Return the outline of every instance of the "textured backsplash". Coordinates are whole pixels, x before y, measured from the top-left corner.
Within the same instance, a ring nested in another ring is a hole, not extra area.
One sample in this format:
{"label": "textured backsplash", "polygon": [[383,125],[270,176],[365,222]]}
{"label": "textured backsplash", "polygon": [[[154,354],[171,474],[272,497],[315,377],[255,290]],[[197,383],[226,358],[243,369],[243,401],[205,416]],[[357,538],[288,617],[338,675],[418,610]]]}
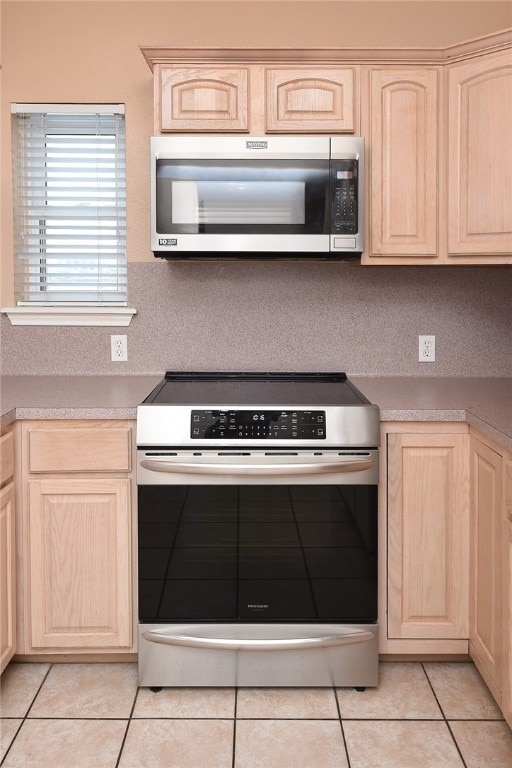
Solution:
{"label": "textured backsplash", "polygon": [[[129,264],[128,304],[139,311],[128,328],[12,327],[5,315],[1,321],[2,374],[160,374],[167,368],[183,370],[344,370],[353,375],[512,376],[512,270],[505,267],[362,267],[353,263],[297,262],[158,262]],[[435,334],[437,362],[433,364],[418,363],[418,334]],[[128,363],[110,363],[110,337],[111,333],[128,335]]]}

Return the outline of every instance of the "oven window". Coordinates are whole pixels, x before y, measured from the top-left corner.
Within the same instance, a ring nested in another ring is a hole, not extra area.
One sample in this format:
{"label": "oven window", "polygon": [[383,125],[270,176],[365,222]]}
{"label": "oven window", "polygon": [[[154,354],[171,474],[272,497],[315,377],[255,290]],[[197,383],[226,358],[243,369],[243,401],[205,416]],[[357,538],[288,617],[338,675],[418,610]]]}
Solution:
{"label": "oven window", "polygon": [[325,485],[259,486],[139,486],[139,612],[141,622],[184,621],[308,621],[363,622],[377,620],[377,490],[375,486],[329,486]]}
{"label": "oven window", "polygon": [[156,176],[157,194],[156,226],[158,234],[191,234],[198,233],[221,234],[321,234],[329,231],[326,219],[329,203],[328,195],[329,167],[327,160],[286,161],[282,160],[253,160],[197,161],[157,160]]}

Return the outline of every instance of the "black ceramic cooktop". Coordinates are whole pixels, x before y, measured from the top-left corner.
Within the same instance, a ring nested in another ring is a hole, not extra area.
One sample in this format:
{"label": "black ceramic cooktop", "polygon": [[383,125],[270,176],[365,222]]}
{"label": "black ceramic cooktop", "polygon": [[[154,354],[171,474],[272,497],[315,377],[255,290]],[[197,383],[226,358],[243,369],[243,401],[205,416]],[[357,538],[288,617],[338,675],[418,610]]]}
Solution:
{"label": "black ceramic cooktop", "polygon": [[247,372],[176,372],[168,371],[164,378],[143,402],[147,404],[174,405],[201,405],[220,404],[232,406],[241,405],[315,405],[319,406],[340,405],[364,405],[370,403],[349,381],[345,373],[287,373],[271,372],[267,373]]}

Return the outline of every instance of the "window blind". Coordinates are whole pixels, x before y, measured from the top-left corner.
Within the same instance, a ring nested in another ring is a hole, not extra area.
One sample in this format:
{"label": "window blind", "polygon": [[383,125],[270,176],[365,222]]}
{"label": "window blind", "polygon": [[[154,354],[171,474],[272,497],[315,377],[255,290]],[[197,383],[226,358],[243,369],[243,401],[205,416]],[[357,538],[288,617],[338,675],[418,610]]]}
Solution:
{"label": "window blind", "polygon": [[126,244],[126,193],[124,108],[103,106],[100,111],[92,111],[90,107],[74,105],[67,111],[67,104],[46,111],[26,105],[13,105],[15,132],[13,144],[13,188],[15,271],[15,292],[18,304],[100,304],[125,305],[127,289]]}

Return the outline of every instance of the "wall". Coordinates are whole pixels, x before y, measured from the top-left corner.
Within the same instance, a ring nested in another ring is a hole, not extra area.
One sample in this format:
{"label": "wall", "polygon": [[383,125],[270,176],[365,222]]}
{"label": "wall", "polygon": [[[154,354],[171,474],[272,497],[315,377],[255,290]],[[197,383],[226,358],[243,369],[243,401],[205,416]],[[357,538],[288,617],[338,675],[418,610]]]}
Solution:
{"label": "wall", "polygon": [[[9,102],[122,102],[126,104],[127,144],[129,303],[140,311],[129,329],[129,364],[111,364],[108,359],[110,329],[12,328],[3,315],[0,327],[4,373],[117,373],[160,372],[166,367],[297,368],[342,367],[353,373],[374,374],[500,375],[511,372],[507,344],[507,283],[510,273],[504,269],[372,268],[323,264],[166,264],[155,261],[148,247],[148,138],[152,132],[152,75],[140,52],[139,45],[214,46],[265,46],[408,45],[439,46],[497,31],[511,25],[510,2],[392,2],[372,1],[259,2],[255,0],[163,2],[2,2],[2,156],[1,306],[13,305]],[[417,333],[436,333],[440,363],[429,367],[415,363]],[[466,354],[472,348],[478,351],[474,367]]]}

